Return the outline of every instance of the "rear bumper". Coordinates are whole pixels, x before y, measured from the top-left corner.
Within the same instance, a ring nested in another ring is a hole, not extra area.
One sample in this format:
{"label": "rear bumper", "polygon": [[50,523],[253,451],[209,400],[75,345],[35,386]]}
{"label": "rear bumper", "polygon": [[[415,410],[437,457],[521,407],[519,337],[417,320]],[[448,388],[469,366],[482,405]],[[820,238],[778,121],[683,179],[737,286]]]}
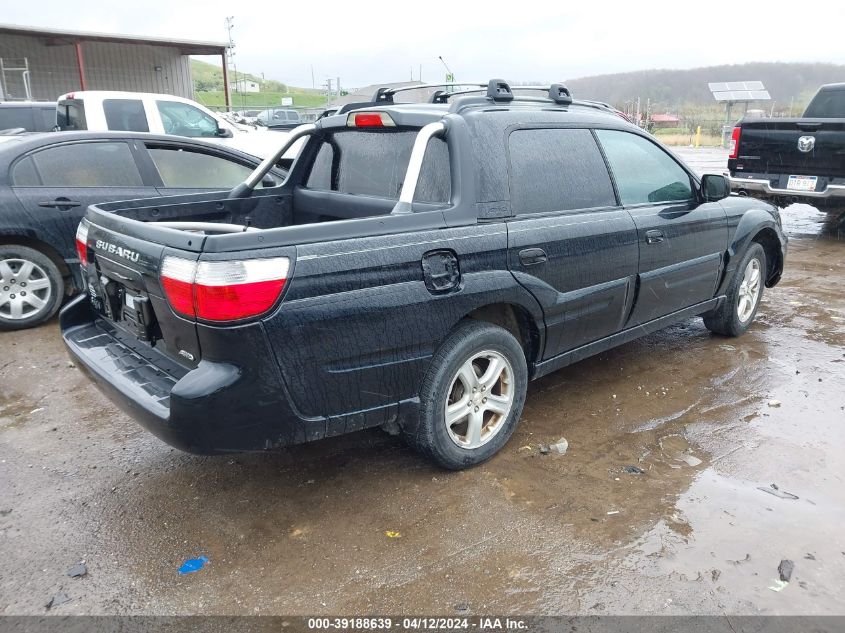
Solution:
{"label": "rear bumper", "polygon": [[146,429],[170,445],[186,452],[205,454],[257,451],[306,442],[392,421],[398,414],[398,405],[340,416],[306,418],[294,410],[268,347],[263,330],[258,323],[240,328],[217,329],[216,346],[230,351],[232,362],[202,360],[195,369],[183,366],[149,345],[128,337],[93,311],[87,296],[82,295],[69,303],[61,312],[60,321],[62,336],[69,353],[80,368],[87,372],[102,392]]}
{"label": "rear bumper", "polygon": [[758,178],[738,178],[725,173],[728,178],[733,192],[751,192],[763,194],[768,197],[821,200],[834,199],[845,199],[845,185],[827,184],[823,191],[798,191],[773,187],[770,179]]}

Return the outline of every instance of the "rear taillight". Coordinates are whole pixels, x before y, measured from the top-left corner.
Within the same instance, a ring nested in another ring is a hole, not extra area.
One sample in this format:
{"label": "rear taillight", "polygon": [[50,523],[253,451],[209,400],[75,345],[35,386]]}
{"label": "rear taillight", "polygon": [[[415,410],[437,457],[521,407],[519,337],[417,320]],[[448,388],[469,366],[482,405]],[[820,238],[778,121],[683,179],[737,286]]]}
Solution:
{"label": "rear taillight", "polygon": [[733,127],[732,135],[729,146],[729,158],[734,159],[738,157],[739,151],[739,147],[741,132],[741,127]]}
{"label": "rear taillight", "polygon": [[82,267],[87,266],[88,262],[87,244],[88,232],[88,223],[83,220],[78,226],[76,233],[75,241],[77,253]]}
{"label": "rear taillight", "polygon": [[207,261],[197,262],[167,255],[162,262],[161,276],[162,286],[169,302],[174,311],[184,316],[211,321],[229,321],[258,316],[271,308],[277,301],[285,285],[291,261],[285,257],[236,261]]}

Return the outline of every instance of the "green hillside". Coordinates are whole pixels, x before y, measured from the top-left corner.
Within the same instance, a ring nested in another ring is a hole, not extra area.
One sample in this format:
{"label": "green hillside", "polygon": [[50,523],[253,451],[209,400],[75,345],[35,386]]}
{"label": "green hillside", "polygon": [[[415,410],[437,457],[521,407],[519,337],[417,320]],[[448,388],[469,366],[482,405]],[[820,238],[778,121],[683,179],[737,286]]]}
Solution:
{"label": "green hillside", "polygon": [[604,101],[619,106],[632,99],[640,98],[643,107],[647,100],[665,108],[674,109],[683,104],[693,104],[704,107],[715,103],[708,88],[709,82],[746,81],[760,80],[769,92],[774,103],[768,101],[764,107],[788,108],[791,102],[796,110],[801,110],[821,84],[845,81],[845,66],[825,63],[755,63],[717,66],[680,70],[656,69],[571,79],[566,82],[574,96]]}
{"label": "green hillside", "polygon": [[[319,107],[325,105],[325,96],[321,91],[303,88],[295,88],[275,80],[264,80],[254,74],[237,72],[238,79],[245,78],[260,83],[262,90],[258,93],[240,93],[232,92],[232,104],[234,108],[276,105],[280,105],[283,97],[292,97],[294,107]],[[196,100],[206,106],[221,107],[225,104],[224,87],[222,67],[196,59],[191,59],[191,68]],[[234,72],[230,69],[229,77],[231,82],[235,80]]]}

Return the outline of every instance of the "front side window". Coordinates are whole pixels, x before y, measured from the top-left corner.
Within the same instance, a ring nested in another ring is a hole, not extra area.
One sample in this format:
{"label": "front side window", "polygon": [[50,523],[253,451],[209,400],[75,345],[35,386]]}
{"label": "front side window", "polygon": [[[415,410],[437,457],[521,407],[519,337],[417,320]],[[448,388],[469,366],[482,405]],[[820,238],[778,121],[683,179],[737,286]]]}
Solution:
{"label": "front side window", "polygon": [[218,125],[214,118],[192,105],[179,102],[163,101],[156,101],[157,107],[162,120],[165,133],[174,135],[190,137],[214,137],[218,135]]}
{"label": "front side window", "polygon": [[[220,156],[181,148],[148,146],[148,150],[158,171],[164,186],[170,188],[230,189],[243,182],[253,170],[253,168]],[[279,174],[270,174],[259,186],[275,186],[283,180]]]}
{"label": "front side window", "polygon": [[35,152],[15,165],[12,175],[12,182],[17,186],[74,187],[131,187],[144,186],[129,145],[123,142],[93,142],[91,143],[74,143],[55,146]]}
{"label": "front side window", "polygon": [[515,214],[536,213],[566,210],[595,208],[615,206],[616,200],[609,174],[600,152],[590,131],[586,129],[526,129],[512,131],[508,140],[510,163],[510,185],[512,209]]}
{"label": "front side window", "polygon": [[628,205],[651,203],[688,201],[694,197],[689,174],[670,155],[655,144],[640,136],[629,132],[614,130],[595,130],[607,158],[614,176],[622,203]]}
{"label": "front side window", "polygon": [[141,100],[133,99],[105,99],[103,102],[103,108],[108,130],[143,132],[149,132],[149,128],[143,104]]}
{"label": "front side window", "polygon": [[[306,183],[307,188],[398,200],[418,130],[405,130],[395,132],[374,132],[344,131],[329,135],[322,142]],[[444,139],[434,138],[429,141],[415,193],[415,202],[449,203],[451,191],[451,179],[448,146]]]}

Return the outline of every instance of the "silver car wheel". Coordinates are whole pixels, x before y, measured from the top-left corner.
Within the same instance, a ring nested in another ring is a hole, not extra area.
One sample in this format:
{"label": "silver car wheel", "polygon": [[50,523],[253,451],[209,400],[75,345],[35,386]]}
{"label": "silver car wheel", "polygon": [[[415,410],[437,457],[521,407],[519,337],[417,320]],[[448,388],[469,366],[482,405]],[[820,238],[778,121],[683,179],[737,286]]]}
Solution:
{"label": "silver car wheel", "polygon": [[462,365],[451,381],[444,412],[446,428],[449,436],[455,444],[464,449],[475,449],[491,441],[503,427],[512,407],[514,398],[514,373],[510,363],[500,352],[489,350],[474,355]]}
{"label": "silver car wheel", "polygon": [[762,274],[760,261],[753,257],[747,264],[739,290],[736,309],[738,318],[741,323],[746,323],[753,313],[761,294],[762,284]]}
{"label": "silver car wheel", "polygon": [[49,309],[51,296],[53,292],[51,282],[44,269],[37,264],[28,260],[15,258],[0,260],[0,318],[15,321],[34,317],[44,310]]}

